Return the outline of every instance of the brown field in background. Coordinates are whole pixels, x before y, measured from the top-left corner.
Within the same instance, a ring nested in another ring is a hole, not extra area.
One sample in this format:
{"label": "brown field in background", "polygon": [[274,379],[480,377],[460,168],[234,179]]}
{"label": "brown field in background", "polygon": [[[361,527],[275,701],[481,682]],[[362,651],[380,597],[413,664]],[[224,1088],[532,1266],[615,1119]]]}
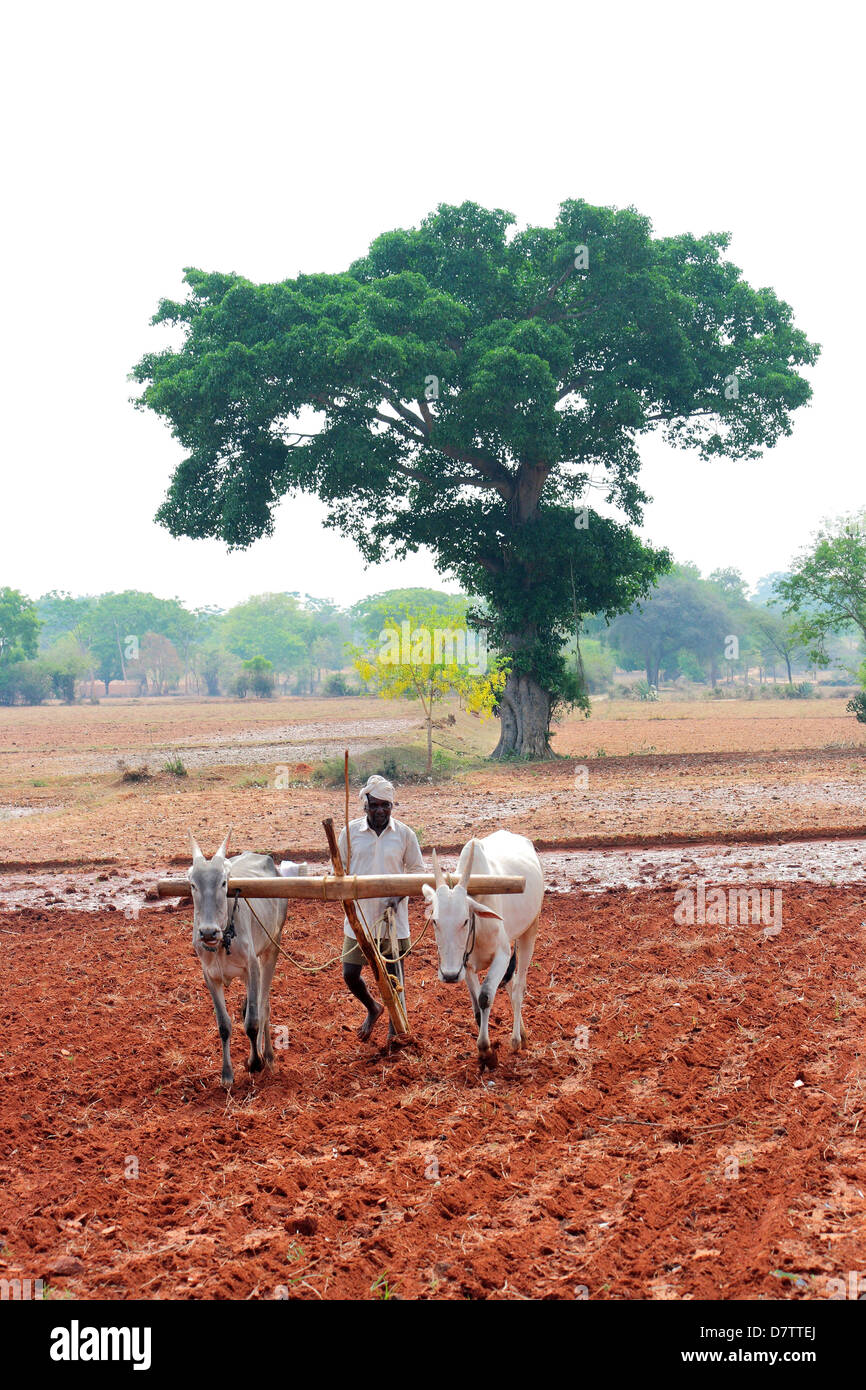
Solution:
{"label": "brown field in background", "polygon": [[[343,797],[338,789],[308,785],[313,766],[324,757],[424,742],[419,707],[407,701],[292,700],[177,702],[154,700],[93,706],[0,710],[0,866],[123,864],[159,871],[185,856],[189,826],[205,848],[218,845],[231,821],[235,846],[301,857],[323,854],[322,817],[343,818]],[[629,702],[598,702],[591,719],[567,718],[558,726],[553,744],[566,758],[550,764],[477,765],[496,743],[497,721],[483,724],[450,706],[457,723],[436,729],[436,744],[463,756],[467,767],[448,783],[402,786],[397,815],[417,829],[423,845],[459,846],[470,835],[504,826],[547,843],[596,843],[690,837],[856,833],[865,827],[866,728],[845,712],[843,698],[813,701],[721,701],[644,706]],[[122,757],[131,767],[146,763],[154,775],[145,783],[122,783],[117,764]],[[161,769],[172,756],[180,756],[189,773],[180,779]],[[293,786],[277,787],[278,771]]]}

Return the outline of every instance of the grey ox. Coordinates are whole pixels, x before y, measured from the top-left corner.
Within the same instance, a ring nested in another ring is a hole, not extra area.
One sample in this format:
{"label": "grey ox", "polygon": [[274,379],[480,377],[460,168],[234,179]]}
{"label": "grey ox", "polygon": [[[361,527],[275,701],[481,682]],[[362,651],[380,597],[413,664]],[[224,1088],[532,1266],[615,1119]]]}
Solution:
{"label": "grey ox", "polygon": [[231,828],[220,848],[209,862],[189,832],[193,861],[188,875],[193,899],[193,945],[212,999],[222,1045],[222,1085],[229,1090],[234,1080],[230,1054],[231,1022],[225,999],[225,987],[234,979],[240,979],[246,991],[241,1016],[251,1045],[247,1068],[253,1074],[273,1065],[274,1057],[270,1034],[270,990],[288,904],[285,899],[256,899],[254,910],[261,926],[244,900],[228,899],[229,876],[251,878],[280,876],[271,857],[247,852],[226,858]]}

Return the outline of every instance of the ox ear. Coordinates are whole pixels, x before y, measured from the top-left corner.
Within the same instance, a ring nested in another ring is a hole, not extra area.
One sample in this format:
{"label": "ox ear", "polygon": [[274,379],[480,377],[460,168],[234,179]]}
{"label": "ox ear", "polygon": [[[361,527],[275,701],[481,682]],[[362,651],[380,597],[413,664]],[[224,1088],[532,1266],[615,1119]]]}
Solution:
{"label": "ox ear", "polygon": [[197,858],[205,858],[190,829],[188,830],[191,852],[194,860]]}
{"label": "ox ear", "polygon": [[432,916],[434,905],[436,901],[436,890],[428,884],[424,884],[421,891],[427,905],[425,911],[425,919]]}
{"label": "ox ear", "polygon": [[222,844],[217,852],[217,856],[225,858],[226,856],[230,838],[232,833],[233,826],[230,825],[229,829]]}
{"label": "ox ear", "polygon": [[432,849],[432,861],[436,889],[444,885],[445,881],[444,875],[440,866],[436,849]]}
{"label": "ox ear", "polygon": [[460,878],[460,886],[467,888],[471,875],[475,851],[475,843],[474,839],[470,843],[470,852],[464,869]]}
{"label": "ox ear", "polygon": [[481,903],[472,897],[467,895],[467,901],[469,906],[476,915],[480,917],[494,919],[501,921],[503,920],[502,915],[488,906]]}

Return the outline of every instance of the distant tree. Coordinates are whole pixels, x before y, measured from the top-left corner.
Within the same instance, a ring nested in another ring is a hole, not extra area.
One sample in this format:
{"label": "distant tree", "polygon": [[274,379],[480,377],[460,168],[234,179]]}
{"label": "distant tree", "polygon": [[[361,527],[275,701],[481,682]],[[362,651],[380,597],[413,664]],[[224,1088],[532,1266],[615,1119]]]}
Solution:
{"label": "distant tree", "polygon": [[0,663],[12,663],[36,655],[40,622],[35,604],[20,592],[9,587],[2,587],[0,591]]}
{"label": "distant tree", "polygon": [[797,657],[805,654],[805,647],[797,622],[783,616],[778,610],[757,604],[753,604],[750,611],[751,623],[759,645],[765,653],[769,651],[773,657],[781,657],[786,666],[789,686],[793,684],[792,673],[792,663]]}
{"label": "distant tree", "polygon": [[259,698],[267,698],[273,695],[274,685],[273,664],[263,656],[258,655],[242,663],[242,668],[248,679],[249,688]]}
{"label": "distant tree", "polygon": [[219,637],[222,644],[243,661],[262,655],[272,663],[275,670],[285,673],[296,671],[307,662],[311,619],[294,596],[286,593],[267,593],[254,596],[231,608],[223,617],[219,626]]}
{"label": "distant tree", "polygon": [[829,664],[827,641],[831,635],[855,631],[866,641],[866,509],[824,524],[814,537],[812,547],[795,560],[789,576],[777,582],[776,588],[786,614],[797,616],[796,628],[813,661],[822,666]]}
{"label": "distant tree", "polygon": [[90,670],[90,664],[88,656],[72,632],[66,632],[58,638],[43,655],[43,664],[49,675],[55,695],[66,703],[73,703],[75,696],[76,682],[87,676]]}
{"label": "distant tree", "polygon": [[111,680],[127,678],[127,664],[139,660],[141,642],[146,633],[168,637],[184,625],[186,611],[178,599],[164,600],[151,593],[138,591],[124,591],[120,593],[106,593],[99,596],[82,616],[80,623],[82,641],[91,654],[96,675],[104,682],[107,695]]}
{"label": "distant tree", "polygon": [[152,685],[157,695],[164,695],[172,685],[176,685],[183,671],[183,664],[175,646],[168,638],[158,633],[148,632],[142,635],[139,647],[140,653],[138,662],[130,666],[127,674],[137,675],[141,671]]}
{"label": "distant tree", "polygon": [[615,620],[610,627],[610,642],[629,660],[639,662],[644,668],[649,686],[658,686],[659,671],[674,662],[678,651],[683,647],[709,666],[711,678],[715,684],[725,652],[725,638],[729,633],[729,609],[717,587],[701,580],[694,566],[677,564],[669,575],[663,576],[649,597]]}
{"label": "distant tree", "polygon": [[779,581],[789,577],[789,571],[774,571],[758,579],[751,596],[751,601],[765,607],[773,601],[778,599],[778,593],[777,586]]}
{"label": "distant tree", "polygon": [[707,582],[715,585],[722,594],[731,601],[744,605],[747,603],[746,585],[740,570],[730,567],[715,570],[707,576]]}
{"label": "distant tree", "polygon": [[80,646],[84,645],[85,620],[98,601],[95,597],[74,597],[67,592],[52,591],[38,598],[36,605],[41,624],[39,642],[43,651],[51,646],[61,637],[70,633]]}

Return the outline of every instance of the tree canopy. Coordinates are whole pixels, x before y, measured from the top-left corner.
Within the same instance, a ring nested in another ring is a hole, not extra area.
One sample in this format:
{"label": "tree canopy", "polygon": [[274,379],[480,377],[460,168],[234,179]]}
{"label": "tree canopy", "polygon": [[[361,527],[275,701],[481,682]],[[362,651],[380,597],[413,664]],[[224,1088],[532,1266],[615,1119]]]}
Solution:
{"label": "tree canopy", "polygon": [[[754,458],[791,430],[790,413],[809,399],[810,387],[797,369],[815,362],[818,350],[793,323],[791,310],[770,288],[753,289],[725,257],[727,233],[653,238],[650,220],[638,213],[567,200],[553,225],[515,231],[513,214],[473,204],[442,205],[415,229],[386,232],[347,270],[258,285],[240,275],[186,269],[187,299],[161,302],[153,322],[181,328],[182,344],[144,355],[133,373],[144,388],[138,402],[166,419],[185,451],[157,517],[175,535],[219,537],[234,548],[272,531],[275,503],[293,489],[315,492],[328,505],[328,523],[352,537],[368,562],[430,546],[438,565],[483,605],[489,640],[507,654],[512,666],[499,710],[503,723],[498,753],[546,754],[550,713],[569,688],[560,646],[575,614],[624,612],[666,568],[670,558],[589,507],[596,488],[636,525],[646,498],[638,483],[640,435],[657,429],[702,457]],[[585,505],[587,525],[576,529],[574,508]]]}

